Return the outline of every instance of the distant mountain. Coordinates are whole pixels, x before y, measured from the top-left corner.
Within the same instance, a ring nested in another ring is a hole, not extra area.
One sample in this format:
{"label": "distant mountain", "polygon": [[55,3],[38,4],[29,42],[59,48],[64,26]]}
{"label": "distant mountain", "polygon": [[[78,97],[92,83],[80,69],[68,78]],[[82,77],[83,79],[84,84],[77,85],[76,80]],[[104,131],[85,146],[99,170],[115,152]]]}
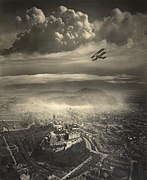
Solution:
{"label": "distant mountain", "polygon": [[98,94],[97,93],[105,95],[103,94],[107,94],[106,93],[98,89],[87,88],[83,88],[78,91],[77,92],[77,93],[82,94],[90,94],[88,93],[92,94],[90,93],[96,94],[94,93]]}
{"label": "distant mountain", "polygon": [[52,94],[49,98],[49,96],[46,97],[47,102],[53,103],[64,104],[70,105],[72,106],[89,105],[109,104],[116,104],[116,100],[115,98],[108,95],[104,92],[98,89],[83,88],[78,91],[71,93],[66,93],[68,94],[63,93],[62,95],[62,92],[57,95],[53,97]]}
{"label": "distant mountain", "polygon": [[79,90],[74,92],[58,91],[49,91],[45,89],[44,90],[37,93],[29,92],[31,93],[27,95],[29,96],[24,95],[16,96],[8,100],[12,103],[15,104],[23,104],[28,102],[28,98],[30,101],[30,98],[35,98],[43,101],[46,103],[65,104],[65,105],[74,106],[78,106],[95,105],[93,106],[102,105],[116,105],[117,103],[116,99],[105,92],[99,89],[87,88],[83,88]]}

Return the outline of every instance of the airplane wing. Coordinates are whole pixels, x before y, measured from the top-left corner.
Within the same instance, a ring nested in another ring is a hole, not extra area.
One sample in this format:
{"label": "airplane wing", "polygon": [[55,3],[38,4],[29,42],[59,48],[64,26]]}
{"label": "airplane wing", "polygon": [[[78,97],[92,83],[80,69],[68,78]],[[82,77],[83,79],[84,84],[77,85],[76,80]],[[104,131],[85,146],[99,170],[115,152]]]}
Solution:
{"label": "airplane wing", "polygon": [[93,55],[90,57],[93,58],[97,55],[101,53],[106,49],[103,48],[101,49]]}
{"label": "airplane wing", "polygon": [[100,59],[104,59],[108,57],[104,56],[105,57],[97,57],[91,60],[94,61],[95,61],[99,59],[100,61]]}
{"label": "airplane wing", "polygon": [[94,59],[92,59],[92,61],[96,61],[98,59],[96,58]]}
{"label": "airplane wing", "polygon": [[99,50],[96,54],[99,54],[105,50],[104,48],[103,48]]}
{"label": "airplane wing", "polygon": [[91,56],[92,59],[97,55],[95,54]]}
{"label": "airplane wing", "polygon": [[105,51],[103,52],[100,54],[99,53],[99,58],[102,58],[103,55],[107,53]]}
{"label": "airplane wing", "polygon": [[92,57],[92,61],[95,61],[99,58],[96,56],[95,55],[93,59]]}

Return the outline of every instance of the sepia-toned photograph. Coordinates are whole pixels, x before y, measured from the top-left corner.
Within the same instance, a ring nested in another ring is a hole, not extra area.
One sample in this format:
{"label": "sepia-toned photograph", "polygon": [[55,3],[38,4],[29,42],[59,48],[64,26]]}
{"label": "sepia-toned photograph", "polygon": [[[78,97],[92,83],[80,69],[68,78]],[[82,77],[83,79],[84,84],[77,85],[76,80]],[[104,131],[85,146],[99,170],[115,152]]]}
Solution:
{"label": "sepia-toned photograph", "polygon": [[147,0],[0,0],[0,180],[147,180]]}

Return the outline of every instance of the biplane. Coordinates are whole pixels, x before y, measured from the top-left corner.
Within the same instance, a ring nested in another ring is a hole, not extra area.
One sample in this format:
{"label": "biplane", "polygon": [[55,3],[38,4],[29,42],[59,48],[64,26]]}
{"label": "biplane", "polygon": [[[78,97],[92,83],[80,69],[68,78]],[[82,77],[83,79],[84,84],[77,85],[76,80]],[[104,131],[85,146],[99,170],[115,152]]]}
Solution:
{"label": "biplane", "polygon": [[91,57],[92,61],[95,61],[99,59],[105,59],[107,57],[105,56],[106,52],[104,48],[103,48],[101,49],[93,55]]}

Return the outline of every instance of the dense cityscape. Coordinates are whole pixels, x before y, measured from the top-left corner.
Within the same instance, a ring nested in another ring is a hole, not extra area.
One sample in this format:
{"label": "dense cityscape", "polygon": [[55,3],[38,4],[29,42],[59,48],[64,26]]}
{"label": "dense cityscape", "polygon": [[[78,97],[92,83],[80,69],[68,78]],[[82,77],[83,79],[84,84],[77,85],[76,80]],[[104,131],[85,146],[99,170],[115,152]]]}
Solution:
{"label": "dense cityscape", "polygon": [[147,57],[147,0],[0,0],[0,180],[147,180]]}
{"label": "dense cityscape", "polygon": [[0,148],[1,155],[0,158],[0,170],[2,179],[19,179],[23,180],[56,179],[104,179],[113,180],[117,179],[119,180],[123,179],[134,180],[145,180],[147,176],[147,148],[146,136],[147,138],[146,130],[147,128],[146,115],[143,109],[137,105],[132,108],[132,111],[95,113],[87,117],[81,121],[71,120],[63,123],[55,114],[53,114],[52,121],[50,120],[43,125],[30,120],[29,123],[24,125],[21,121],[9,121],[5,119],[1,119]]}

